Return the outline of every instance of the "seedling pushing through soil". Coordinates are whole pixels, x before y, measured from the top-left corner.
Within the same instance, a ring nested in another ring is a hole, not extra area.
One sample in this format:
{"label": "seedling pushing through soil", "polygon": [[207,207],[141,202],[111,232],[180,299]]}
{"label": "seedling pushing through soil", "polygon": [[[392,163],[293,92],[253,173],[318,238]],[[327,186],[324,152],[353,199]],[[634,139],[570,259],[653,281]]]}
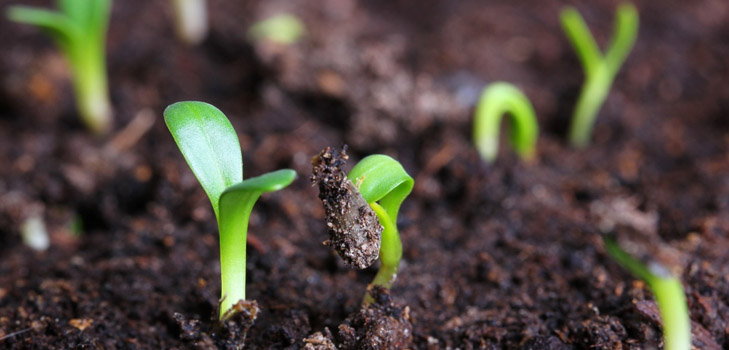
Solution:
{"label": "seedling pushing through soil", "polygon": [[185,159],[210,199],[216,216],[220,233],[221,291],[220,320],[233,316],[233,306],[241,300],[245,300],[246,254],[246,239],[249,216],[255,203],[261,194],[279,190],[291,184],[296,176],[295,171],[289,169],[279,170],[243,181],[243,167],[241,149],[236,133],[226,116],[217,108],[209,104],[201,102],[181,102],[170,105],[164,112],[165,121]]}
{"label": "seedling pushing through soil", "polygon": [[584,148],[589,142],[591,133],[598,112],[605,100],[616,75],[634,45],[638,31],[638,14],[636,8],[631,4],[625,3],[618,6],[614,28],[614,34],[606,54],[603,56],[582,17],[576,9],[570,7],[563,10],[560,17],[563,29],[577,53],[585,74],[585,82],[580,93],[573,115],[569,133],[569,139],[573,147]]}
{"label": "seedling pushing through soil", "polygon": [[407,173],[399,162],[387,155],[369,155],[352,168],[348,175],[348,179],[354,183],[362,196],[374,211],[383,227],[379,257],[381,262],[381,266],[372,283],[389,289],[395,280],[402,254],[402,245],[397,225],[397,218],[401,204],[413,189],[414,181]]}
{"label": "seedling pushing through soil", "polygon": [[491,163],[496,159],[498,152],[500,124],[503,114],[509,114],[513,121],[511,132],[511,143],[516,152],[525,160],[533,159],[538,133],[538,126],[534,110],[529,100],[517,87],[505,82],[496,82],[486,87],[482,93],[476,108],[473,130],[474,142],[481,156],[486,162]]}
{"label": "seedling pushing through soil", "polygon": [[105,134],[111,127],[112,109],[109,101],[105,61],[105,42],[111,3],[111,0],[57,0],[58,6],[60,11],[56,12],[44,9],[24,6],[11,6],[6,15],[13,21],[30,24],[40,27],[49,33],[63,53],[71,68],[77,106],[82,120],[93,133],[100,134]]}
{"label": "seedling pushing through soil", "polygon": [[179,39],[190,45],[194,45],[203,41],[208,31],[207,8],[206,0],[172,0],[174,15],[175,30]]}
{"label": "seedling pushing through soil", "polygon": [[669,350],[691,350],[691,325],[684,291],[680,280],[674,276],[663,266],[657,263],[652,263],[647,266],[624,251],[613,238],[605,236],[604,240],[608,253],[621,265],[642,280],[649,286],[656,298],[663,325],[664,349]]}

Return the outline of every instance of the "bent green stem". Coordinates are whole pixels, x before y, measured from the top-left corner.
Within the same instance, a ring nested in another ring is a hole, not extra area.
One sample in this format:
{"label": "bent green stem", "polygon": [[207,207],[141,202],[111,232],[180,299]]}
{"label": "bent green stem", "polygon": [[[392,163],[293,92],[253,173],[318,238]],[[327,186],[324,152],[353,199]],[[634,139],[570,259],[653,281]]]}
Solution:
{"label": "bent green stem", "polygon": [[513,148],[522,159],[529,160],[534,157],[538,133],[538,126],[534,110],[528,98],[517,88],[511,84],[503,82],[495,82],[484,89],[476,109],[473,130],[473,140],[481,156],[486,162],[491,163],[495,160],[498,154],[500,123],[504,114],[511,116],[513,122],[510,136],[510,140]]}

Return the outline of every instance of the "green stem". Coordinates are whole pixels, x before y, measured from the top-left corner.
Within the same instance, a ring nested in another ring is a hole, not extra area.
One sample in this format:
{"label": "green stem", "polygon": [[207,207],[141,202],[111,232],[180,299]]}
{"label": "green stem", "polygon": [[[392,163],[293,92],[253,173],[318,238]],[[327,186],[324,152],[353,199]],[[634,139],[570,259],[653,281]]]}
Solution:
{"label": "green stem", "polygon": [[104,46],[98,47],[95,45],[84,45],[74,50],[75,59],[69,59],[73,75],[73,79],[75,92],[75,96],[81,119],[92,132],[98,135],[102,135],[108,132],[111,126],[112,118],[112,110],[109,98],[108,90],[107,77],[104,55]]}
{"label": "green stem", "polygon": [[249,217],[255,203],[255,199],[245,203],[241,203],[235,216],[225,217],[224,222],[218,219],[218,223],[220,234],[221,289],[220,318],[222,321],[225,315],[237,302],[246,298],[245,292],[246,282],[246,260],[247,232]]}
{"label": "green stem", "polygon": [[[390,289],[396,278],[402,254],[402,245],[397,227],[383,207],[376,203],[370,203],[371,207],[377,215],[380,222],[383,226],[383,230],[381,239],[380,256],[381,265],[379,270],[371,284]],[[366,294],[363,303],[365,305],[370,304],[373,300],[369,294]]]}
{"label": "green stem", "polygon": [[604,61],[596,62],[596,67],[592,72],[585,77],[585,82],[581,90],[571,123],[569,134],[569,138],[572,145],[577,148],[584,148],[589,144],[596,117],[607,96],[614,77]]}

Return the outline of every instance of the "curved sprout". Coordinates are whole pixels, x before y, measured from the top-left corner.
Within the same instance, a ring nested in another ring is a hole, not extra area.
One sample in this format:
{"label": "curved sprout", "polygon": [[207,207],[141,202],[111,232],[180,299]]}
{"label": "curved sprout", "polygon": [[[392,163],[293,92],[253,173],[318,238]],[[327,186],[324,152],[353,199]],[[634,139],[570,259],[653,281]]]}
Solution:
{"label": "curved sprout", "polygon": [[486,162],[491,163],[496,159],[498,152],[500,123],[503,115],[508,113],[512,118],[511,143],[515,151],[525,160],[529,160],[534,157],[538,131],[538,126],[534,110],[527,97],[517,88],[513,85],[505,82],[496,82],[485,88],[479,100],[475,113],[473,132],[473,140],[481,156]]}
{"label": "curved sprout", "polygon": [[603,238],[608,252],[617,262],[633,274],[644,281],[652,290],[657,302],[663,325],[664,349],[669,350],[691,350],[691,325],[684,291],[680,280],[674,276],[664,267],[657,264],[650,266],[646,266],[623,250],[612,238],[605,236]]}
{"label": "curved sprout", "polygon": [[580,148],[587,146],[597,114],[608,94],[614,78],[634,45],[638,30],[638,14],[634,5],[627,3],[619,5],[617,12],[612,42],[604,57],[601,52],[582,17],[576,9],[569,7],[563,10],[560,16],[562,27],[575,50],[585,73],[585,82],[580,93],[573,115],[569,133],[569,139],[573,147]]}
{"label": "curved sprout", "polygon": [[[402,246],[397,226],[397,218],[401,204],[413,189],[414,181],[407,173],[399,162],[387,155],[372,155],[363,159],[349,171],[348,177],[358,188],[361,194],[375,212],[383,228],[380,252],[381,266],[372,284],[390,288],[396,277],[402,254]],[[368,294],[365,299],[365,303],[371,301]]]}
{"label": "curved sprout", "polygon": [[207,35],[208,31],[207,6],[207,0],[172,0],[174,12],[174,18],[175,31],[179,39],[189,45],[196,45],[203,41]]}

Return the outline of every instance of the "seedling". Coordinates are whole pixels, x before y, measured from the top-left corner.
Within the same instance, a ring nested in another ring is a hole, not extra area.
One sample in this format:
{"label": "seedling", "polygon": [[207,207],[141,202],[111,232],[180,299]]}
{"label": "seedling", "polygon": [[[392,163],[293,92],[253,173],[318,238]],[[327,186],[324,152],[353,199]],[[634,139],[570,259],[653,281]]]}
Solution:
{"label": "seedling", "polygon": [[496,159],[498,152],[500,123],[503,115],[508,113],[512,118],[513,124],[511,130],[511,143],[514,149],[522,159],[529,160],[534,157],[538,131],[538,126],[534,110],[529,100],[517,87],[505,82],[496,82],[488,86],[482,93],[476,108],[473,130],[474,142],[481,156],[486,162],[491,163]]}
{"label": "seedling", "polygon": [[[345,177],[341,167],[347,158],[345,150],[339,152],[328,148],[313,159],[314,173],[312,180],[319,185],[320,197],[324,204],[331,239],[325,243],[334,247],[345,262],[360,268],[368,267],[379,255],[381,266],[372,283],[389,289],[395,280],[402,255],[402,246],[397,226],[397,217],[401,204],[413,189],[414,181],[407,173],[399,162],[387,155],[371,155],[361,160]],[[373,299],[366,294],[364,304],[370,303]]]}
{"label": "seedling", "polygon": [[402,245],[397,225],[397,218],[401,204],[413,189],[414,181],[407,173],[399,162],[387,155],[370,155],[362,160],[350,170],[348,177],[358,189],[360,193],[374,211],[383,227],[379,257],[381,262],[381,266],[372,283],[389,289],[396,278],[402,254]]}
{"label": "seedling", "polygon": [[208,30],[207,7],[206,0],[172,0],[174,16],[175,31],[179,39],[189,45],[194,45],[203,41],[207,34]]}
{"label": "seedling", "polygon": [[111,4],[111,0],[58,0],[57,3],[60,11],[56,12],[44,9],[24,6],[11,6],[6,14],[10,19],[17,22],[35,25],[48,32],[63,53],[71,68],[77,106],[82,120],[91,131],[97,134],[104,134],[111,128],[112,109],[109,101],[105,61],[105,40]]}
{"label": "seedling", "polygon": [[291,184],[296,176],[295,171],[289,169],[279,170],[243,181],[243,167],[241,149],[236,133],[226,116],[218,108],[206,103],[189,101],[172,104],[164,111],[165,121],[185,159],[208,196],[213,207],[220,232],[221,290],[220,321],[232,317],[234,312],[232,307],[241,300],[245,300],[246,252],[246,239],[249,216],[256,201],[263,193],[277,191]]}
{"label": "seedling", "polygon": [[668,269],[657,263],[652,263],[647,266],[624,251],[613,238],[604,235],[604,241],[608,252],[616,261],[633,274],[644,281],[649,286],[656,298],[663,325],[664,349],[669,350],[691,350],[691,325],[684,291],[680,280],[671,274]]}
{"label": "seedling", "polygon": [[634,45],[637,35],[639,23],[637,9],[631,4],[625,3],[618,6],[614,28],[614,33],[612,41],[604,57],[582,17],[576,9],[569,7],[563,10],[560,17],[563,29],[577,53],[585,74],[585,82],[581,90],[573,115],[569,133],[569,139],[573,147],[584,148],[589,142],[593,126],[598,112],[605,100],[616,75]]}
{"label": "seedling", "polygon": [[258,22],[251,26],[248,32],[249,39],[258,40],[268,40],[279,44],[286,45],[294,44],[303,36],[305,31],[304,26],[298,18],[290,14],[279,14]]}

